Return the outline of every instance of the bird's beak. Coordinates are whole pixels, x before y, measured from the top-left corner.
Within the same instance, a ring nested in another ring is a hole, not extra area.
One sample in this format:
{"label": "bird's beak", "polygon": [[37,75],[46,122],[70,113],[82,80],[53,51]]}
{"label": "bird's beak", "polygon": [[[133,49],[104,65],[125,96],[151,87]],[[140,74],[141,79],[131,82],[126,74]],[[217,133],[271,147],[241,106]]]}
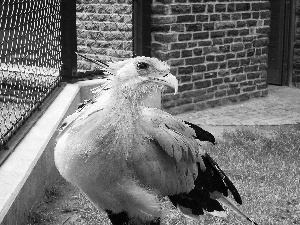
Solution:
{"label": "bird's beak", "polygon": [[174,88],[175,92],[173,93],[176,94],[178,90],[178,81],[176,77],[170,73],[166,74],[160,77],[149,77],[149,79],[157,83],[159,83],[163,85],[168,86],[172,88]]}

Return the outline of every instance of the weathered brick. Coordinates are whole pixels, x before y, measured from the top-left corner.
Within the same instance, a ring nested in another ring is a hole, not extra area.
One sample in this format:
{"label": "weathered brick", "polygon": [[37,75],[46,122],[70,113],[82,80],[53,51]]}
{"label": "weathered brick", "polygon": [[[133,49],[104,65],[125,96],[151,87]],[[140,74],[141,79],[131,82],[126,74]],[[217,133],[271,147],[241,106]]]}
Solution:
{"label": "weathered brick", "polygon": [[239,30],[227,30],[227,36],[237,36],[239,34]]}
{"label": "weathered brick", "polygon": [[211,14],[210,17],[210,21],[220,21],[221,19],[221,15],[219,14]]}
{"label": "weathered brick", "polygon": [[206,71],[206,66],[204,65],[196,65],[198,66],[194,66],[194,72],[198,73],[196,72],[202,72]]}
{"label": "weathered brick", "polygon": [[195,20],[196,16],[194,15],[179,15],[181,16],[177,16],[177,23],[191,22],[195,22]]}
{"label": "weathered brick", "polygon": [[154,36],[154,40],[157,41],[164,43],[169,43],[176,42],[177,40],[177,34],[167,34],[155,33]]}
{"label": "weathered brick", "polygon": [[200,14],[201,15],[196,15],[196,21],[201,22],[208,22],[208,17],[209,19],[208,15],[204,15]]}
{"label": "weathered brick", "polygon": [[218,77],[217,76],[217,72],[206,72],[208,73],[204,73],[204,79],[209,79]]}
{"label": "weathered brick", "polygon": [[185,25],[183,24],[173,24],[169,25],[171,26],[171,31],[180,32],[184,32],[185,30]]}
{"label": "weathered brick", "polygon": [[250,34],[250,30],[248,29],[242,29],[240,30],[239,31],[239,35],[243,36],[244,35],[249,35]]}
{"label": "weathered brick", "polygon": [[205,94],[206,94],[206,90],[204,89],[197,89],[199,90],[195,90],[183,92],[181,96],[184,98],[191,97],[201,96]]}
{"label": "weathered brick", "polygon": [[184,49],[188,48],[187,47],[187,43],[185,42],[181,43],[172,43],[171,46],[171,50]]}
{"label": "weathered brick", "polygon": [[214,30],[214,23],[210,22],[211,23],[203,23],[203,29],[206,30]]}
{"label": "weathered brick", "polygon": [[231,14],[227,13],[229,14],[226,13],[225,15],[225,13],[221,15],[222,19],[222,21],[229,21],[231,18]]}
{"label": "weathered brick", "polygon": [[192,12],[195,13],[204,13],[206,9],[206,4],[193,4],[192,8]]}
{"label": "weathered brick", "polygon": [[184,59],[174,59],[170,60],[170,66],[180,66],[184,65]]}
{"label": "weathered brick", "polygon": [[209,46],[213,43],[211,42],[213,41],[207,40],[203,41],[199,41],[198,44],[199,47],[208,46]]}
{"label": "weathered brick", "polygon": [[227,92],[226,90],[223,90],[215,92],[215,97],[218,98],[226,96]]}
{"label": "weathered brick", "polygon": [[170,94],[166,94],[162,95],[162,101],[167,101],[180,99],[178,98],[180,97],[178,93],[177,94],[171,93]]}
{"label": "weathered brick", "polygon": [[152,19],[152,24],[171,24],[176,22],[177,18],[176,16],[165,16],[157,15],[153,15],[151,19]]}
{"label": "weathered brick", "polygon": [[223,83],[223,78],[215,78],[217,79],[212,79],[212,85],[218,85]]}
{"label": "weathered brick", "polygon": [[244,67],[244,71],[247,72],[251,72],[259,70],[258,69],[258,65],[251,65],[253,66],[248,66]]}
{"label": "weathered brick", "polygon": [[220,46],[219,49],[220,52],[225,53],[230,51],[230,45],[223,45],[225,46]]}
{"label": "weathered brick", "polygon": [[194,104],[194,109],[198,111],[205,110],[203,109],[207,108],[205,102],[198,102]]}
{"label": "weathered brick", "polygon": [[178,99],[176,105],[178,106],[192,103],[193,101],[191,97],[187,98],[182,98]]}
{"label": "weathered brick", "polygon": [[181,74],[189,74],[193,73],[193,67],[192,66],[189,66],[185,67],[180,67],[178,68],[178,72],[179,76]]}
{"label": "weathered brick", "polygon": [[212,38],[223,37],[225,36],[225,31],[213,31],[210,33],[210,37]]}
{"label": "weathered brick", "polygon": [[255,90],[255,86],[249,86],[251,87],[246,87],[242,88],[242,91],[245,92],[253,92]]}
{"label": "weathered brick", "polygon": [[153,5],[152,8],[152,13],[155,14],[161,14],[165,15],[168,14],[168,6],[162,5]]}
{"label": "weathered brick", "polygon": [[172,58],[178,58],[182,55],[179,53],[181,53],[178,49],[177,51],[173,51],[169,52],[169,57]]}
{"label": "weathered brick", "polygon": [[211,80],[206,80],[202,81],[196,81],[194,84],[195,89],[199,89],[206,88],[211,86]]}
{"label": "weathered brick", "polygon": [[185,61],[186,65],[193,65],[200,64],[204,63],[205,59],[205,57],[194,57],[192,58],[186,58]]}
{"label": "weathered brick", "polygon": [[245,81],[246,79],[246,74],[238,74],[240,75],[236,75],[236,77],[235,77],[237,82]]}
{"label": "weathered brick", "polygon": [[220,99],[216,99],[214,100],[210,100],[206,102],[206,104],[207,106],[212,108],[217,106],[221,106],[221,100]]}
{"label": "weathered brick", "polygon": [[237,27],[241,28],[239,27],[245,27],[247,25],[247,21],[243,20],[241,21],[237,21]]}
{"label": "weathered brick", "polygon": [[[203,73],[199,73],[201,74],[193,74],[192,77],[192,82],[199,80],[202,80],[204,76],[203,77]],[[206,69],[205,65],[204,67],[205,67],[203,71],[207,70]]]}
{"label": "weathered brick", "polygon": [[242,67],[235,67],[237,68],[232,68],[231,70],[231,74],[236,74],[243,73],[244,72],[244,68]]}
{"label": "weathered brick", "polygon": [[180,78],[180,83],[182,83],[191,82],[192,78],[192,76],[190,75],[183,75],[178,77]]}
{"label": "weathered brick", "polygon": [[227,11],[230,12],[234,12],[235,10],[235,4],[233,3],[229,3],[227,6]]}
{"label": "weathered brick", "polygon": [[201,95],[195,97],[194,100],[195,104],[197,102],[206,101],[206,100],[214,98],[214,93],[209,93]]}
{"label": "weathered brick", "polygon": [[195,56],[199,56],[202,55],[202,48],[195,48],[194,47],[193,52]]}
{"label": "weathered brick", "polygon": [[216,59],[215,55],[208,55],[205,57],[206,61],[210,62],[215,61],[215,57]]}
{"label": "weathered brick", "polygon": [[221,21],[223,22],[218,22],[214,23],[216,24],[216,29],[221,29],[234,28],[235,26],[235,22],[231,21]]}
{"label": "weathered brick", "polygon": [[242,19],[245,20],[250,19],[252,15],[252,13],[248,12],[246,13],[242,13],[241,16],[242,14]]}
{"label": "weathered brick", "polygon": [[259,3],[252,3],[252,10],[255,11],[259,11],[266,10],[270,8],[270,2],[263,2]]}
{"label": "weathered brick", "polygon": [[268,34],[270,31],[270,27],[264,27],[262,28],[256,28],[257,35],[258,34]]}
{"label": "weathered brick", "polygon": [[191,90],[193,89],[193,83],[187,83],[183,84],[180,84],[178,87],[178,92],[181,92]]}
{"label": "weathered brick", "polygon": [[218,76],[223,77],[228,76],[230,74],[228,70],[219,70],[218,72]]}
{"label": "weathered brick", "polygon": [[198,33],[193,33],[193,38],[194,40],[201,39],[208,39],[209,35],[209,32],[196,32]]}
{"label": "weathered brick", "polygon": [[235,95],[240,94],[241,90],[240,88],[231,88],[227,90],[227,94],[228,96],[233,95]]}
{"label": "weathered brick", "polygon": [[238,96],[238,97],[240,101],[244,101],[250,99],[250,94],[248,93],[244,93]]}
{"label": "weathered brick", "polygon": [[181,55],[181,57],[185,58],[186,57],[191,57],[193,52],[193,50],[182,50]]}
{"label": "weathered brick", "polygon": [[246,23],[248,27],[251,26],[257,26],[257,20],[247,20]]}
{"label": "weathered brick", "polygon": [[219,63],[208,63],[207,66],[207,71],[215,70],[219,67]]}
{"label": "weathered brick", "polygon": [[173,3],[173,0],[156,0],[156,1],[161,3],[164,4],[168,4]]}
{"label": "weathered brick", "polygon": [[188,24],[184,25],[186,26],[186,31],[196,31],[194,32],[198,31],[201,31],[202,29],[202,24],[201,23],[198,23],[194,24]]}
{"label": "weathered brick", "polygon": [[156,32],[169,32],[171,27],[169,26],[171,25],[158,24],[154,24],[156,25],[152,25],[151,30],[151,31]]}
{"label": "weathered brick", "polygon": [[181,41],[191,40],[192,38],[192,34],[190,33],[186,33],[182,34],[178,34],[178,40]]}
{"label": "weathered brick", "polygon": [[212,53],[218,53],[219,51],[218,47],[216,46],[205,46],[207,47],[203,47],[203,54],[206,55]]}
{"label": "weathered brick", "polygon": [[260,73],[248,73],[247,75],[247,79],[251,80],[254,79],[258,79],[260,77]]}
{"label": "weathered brick", "polygon": [[171,10],[172,14],[184,14],[191,13],[191,6],[189,5],[185,5],[179,4],[177,5],[171,5]]}
{"label": "weathered brick", "polygon": [[224,61],[225,59],[225,55],[216,55],[216,61]]}
{"label": "weathered brick", "polygon": [[242,51],[244,47],[245,46],[241,43],[234,43],[236,44],[232,44],[231,47],[231,51],[235,52],[240,51]]}
{"label": "weathered brick", "polygon": [[169,100],[171,101],[163,101],[162,104],[164,109],[172,108],[176,106],[176,104],[174,100]]}
{"label": "weathered brick", "polygon": [[238,60],[228,60],[228,68],[237,67],[240,65],[240,61]]}
{"label": "weathered brick", "polygon": [[216,4],[215,7],[215,11],[218,12],[226,12],[226,4]]}

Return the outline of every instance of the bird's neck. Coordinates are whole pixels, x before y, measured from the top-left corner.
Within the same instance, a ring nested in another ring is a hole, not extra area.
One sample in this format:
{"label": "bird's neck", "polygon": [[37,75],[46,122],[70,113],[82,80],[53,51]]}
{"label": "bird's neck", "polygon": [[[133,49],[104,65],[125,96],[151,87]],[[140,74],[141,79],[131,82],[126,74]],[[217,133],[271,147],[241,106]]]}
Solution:
{"label": "bird's neck", "polygon": [[135,96],[127,96],[117,90],[116,91],[112,90],[112,94],[110,99],[109,100],[108,104],[109,114],[113,115],[113,118],[115,118],[125,123],[130,123],[134,122],[139,115],[140,106],[142,105],[142,99],[138,98]]}

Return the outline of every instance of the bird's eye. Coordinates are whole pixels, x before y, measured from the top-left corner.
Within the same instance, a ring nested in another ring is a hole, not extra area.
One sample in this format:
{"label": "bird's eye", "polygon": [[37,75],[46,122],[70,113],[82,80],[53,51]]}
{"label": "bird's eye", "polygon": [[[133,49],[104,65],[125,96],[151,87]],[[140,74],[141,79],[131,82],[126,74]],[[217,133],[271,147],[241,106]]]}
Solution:
{"label": "bird's eye", "polygon": [[136,65],[138,70],[144,70],[149,68],[149,64],[148,64],[144,62],[138,62]]}

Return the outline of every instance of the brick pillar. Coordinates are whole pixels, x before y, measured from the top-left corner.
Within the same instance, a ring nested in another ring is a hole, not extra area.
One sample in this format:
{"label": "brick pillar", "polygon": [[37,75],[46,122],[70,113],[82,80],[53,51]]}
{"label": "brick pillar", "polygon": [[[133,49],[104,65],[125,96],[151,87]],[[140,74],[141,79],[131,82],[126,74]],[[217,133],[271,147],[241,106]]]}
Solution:
{"label": "brick pillar", "polygon": [[267,96],[267,54],[268,36],[270,20],[269,1],[237,0],[230,1],[216,0],[152,0],[152,55],[163,60],[167,60],[171,66],[172,73],[177,76],[180,83],[178,94],[174,95],[167,91],[163,96],[163,107],[174,114],[190,110],[195,110],[222,105],[232,102],[243,101],[253,97]]}

